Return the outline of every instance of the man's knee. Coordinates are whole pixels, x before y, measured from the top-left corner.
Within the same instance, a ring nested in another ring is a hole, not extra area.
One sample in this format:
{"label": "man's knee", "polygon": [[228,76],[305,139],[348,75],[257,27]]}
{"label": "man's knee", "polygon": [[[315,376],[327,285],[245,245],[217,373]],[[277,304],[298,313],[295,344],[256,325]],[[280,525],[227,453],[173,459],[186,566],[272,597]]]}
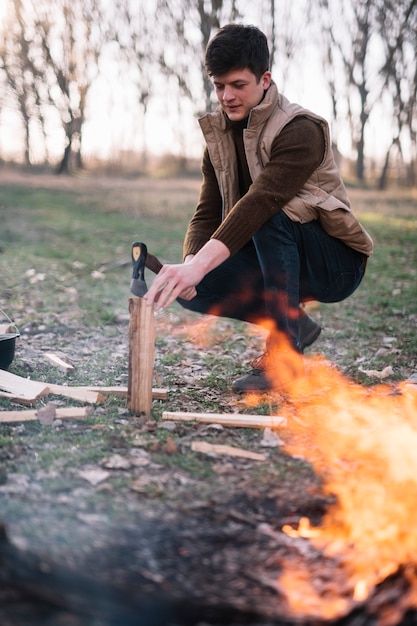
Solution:
{"label": "man's knee", "polygon": [[276,243],[282,241],[287,243],[295,241],[295,224],[283,211],[279,211],[265,222],[257,232],[253,235],[253,240],[257,248],[262,247],[265,243],[269,244],[273,241]]}

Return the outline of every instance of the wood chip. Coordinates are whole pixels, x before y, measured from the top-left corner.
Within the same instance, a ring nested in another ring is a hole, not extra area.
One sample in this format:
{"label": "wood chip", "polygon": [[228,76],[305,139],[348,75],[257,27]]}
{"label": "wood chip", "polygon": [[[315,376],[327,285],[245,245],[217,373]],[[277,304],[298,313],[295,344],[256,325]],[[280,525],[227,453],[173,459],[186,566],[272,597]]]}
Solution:
{"label": "wood chip", "polygon": [[202,441],[194,441],[191,445],[191,449],[196,452],[207,454],[221,455],[237,457],[249,459],[257,461],[265,461],[267,457],[265,455],[249,451],[227,445],[217,444],[212,444]]}
{"label": "wood chip", "polygon": [[44,354],[45,358],[53,365],[58,367],[60,369],[66,373],[72,372],[74,370],[74,366],[71,364],[64,361],[64,360],[54,353],[49,352]]}

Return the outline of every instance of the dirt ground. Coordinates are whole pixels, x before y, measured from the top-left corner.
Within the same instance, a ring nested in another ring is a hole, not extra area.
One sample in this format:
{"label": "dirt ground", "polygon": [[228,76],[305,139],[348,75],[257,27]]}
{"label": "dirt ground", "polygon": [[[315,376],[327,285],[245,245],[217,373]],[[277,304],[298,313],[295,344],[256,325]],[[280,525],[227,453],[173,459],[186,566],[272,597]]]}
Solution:
{"label": "dirt ground", "polygon": [[[305,539],[292,537],[282,532],[283,525],[297,526],[303,516],[317,525],[334,498],[323,491],[321,480],[302,459],[287,454],[281,445],[264,445],[262,431],[165,422],[161,418],[165,401],[154,401],[155,418],[130,416],[124,400],[109,397],[86,421],[56,420],[46,428],[37,422],[9,425],[2,430],[3,444],[0,448],[0,510],[5,532],[0,538],[0,626],[88,626],[249,625],[331,624],[382,626],[417,623],[417,614],[398,609],[408,587],[407,573],[401,571],[383,583],[363,602],[348,601],[352,591],[339,562],[330,560]],[[42,368],[44,350],[64,355],[76,365],[76,385],[94,376],[94,384],[127,385],[128,319],[121,317],[94,332],[73,320],[58,319],[45,328],[36,323],[21,329],[15,360],[20,373],[35,379]],[[157,336],[156,371],[162,386],[170,387],[169,410],[200,411],[203,399],[224,412],[249,410],[227,391],[227,369],[224,386],[210,384],[217,343],[213,342],[203,350],[196,338],[205,328],[196,325],[194,335],[176,313],[161,315],[157,322]],[[292,615],[279,577],[284,567],[308,571],[320,597],[345,597],[345,610],[335,619],[325,619],[317,606],[306,619]],[[223,321],[215,325],[216,340],[224,345],[230,364],[248,361],[259,354],[261,337],[255,334],[240,340],[233,322]],[[264,455],[263,461],[225,456],[199,456],[191,453],[192,442],[203,440],[230,445]],[[73,181],[44,176],[40,182],[61,188]],[[330,355],[344,349],[330,338],[321,340]],[[263,398],[265,413],[284,399]],[[63,398],[53,398],[58,407],[64,404]],[[195,192],[195,183],[190,181],[190,194]],[[181,369],[170,364],[174,356]],[[60,383],[72,381],[61,376]]]}
{"label": "dirt ground", "polygon": [[[110,406],[97,407],[91,423],[56,421],[54,438],[49,438],[37,423],[10,427],[15,440],[1,449],[3,478],[0,493],[6,530],[13,543],[0,542],[0,623],[5,626],[83,625],[248,624],[378,624],[377,617],[397,602],[407,584],[400,574],[361,605],[352,604],[342,620],[296,619],[288,610],[285,593],[278,581],[284,563],[306,568],[320,584],[323,595],[335,593],[334,580],[338,579],[337,592],[350,593],[339,564],[325,558],[304,539],[292,539],[280,531],[284,524],[296,526],[303,515],[316,525],[333,498],[323,495],[319,481],[308,465],[283,453],[279,447],[266,452],[266,463],[228,457],[210,457],[203,468],[187,464],[192,441],[210,438],[209,426],[157,424],[145,417],[131,417],[121,402],[115,419],[105,418]],[[127,349],[125,321],[93,336],[83,328],[72,328],[63,342],[62,328],[24,335],[15,356],[35,373],[44,345],[81,362],[92,341],[98,353],[112,342],[113,354],[106,365],[110,371]],[[97,445],[96,432],[101,438],[96,462],[80,462],[75,454],[72,467],[60,456],[52,456],[47,466],[37,467],[36,458],[57,439],[72,448]],[[192,374],[196,363],[187,365],[197,394],[194,400],[183,391],[184,372],[170,383],[170,408],[197,410],[206,385]],[[217,430],[214,440],[262,453],[260,430],[234,432]],[[196,347],[184,342],[184,359]],[[415,616],[409,615],[397,623],[415,624]],[[223,394],[224,409],[232,400]],[[256,350],[258,338],[254,337],[252,350]],[[164,381],[164,366],[158,369]],[[159,350],[170,352],[169,344]],[[122,374],[118,383],[127,383]]]}

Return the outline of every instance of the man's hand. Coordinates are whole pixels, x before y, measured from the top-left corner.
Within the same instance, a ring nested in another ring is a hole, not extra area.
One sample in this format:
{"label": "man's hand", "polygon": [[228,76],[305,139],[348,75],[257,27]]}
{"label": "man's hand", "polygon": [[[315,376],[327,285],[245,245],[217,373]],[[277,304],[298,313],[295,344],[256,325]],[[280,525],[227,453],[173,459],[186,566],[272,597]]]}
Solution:
{"label": "man's hand", "polygon": [[201,281],[207,273],[219,265],[231,255],[228,249],[221,241],[213,239],[204,245],[198,253],[194,256],[188,256],[184,264],[170,265],[164,265],[154,280],[151,287],[144,297],[149,305],[156,303],[156,308],[157,311],[170,305],[179,297],[190,301],[196,294],[196,287]]}
{"label": "man's hand", "polygon": [[200,274],[190,264],[164,265],[153,282],[149,290],[144,297],[149,305],[156,303],[155,309],[159,310],[168,306],[174,302],[178,296],[188,300],[192,299],[196,294],[195,285],[199,283],[204,276]]}

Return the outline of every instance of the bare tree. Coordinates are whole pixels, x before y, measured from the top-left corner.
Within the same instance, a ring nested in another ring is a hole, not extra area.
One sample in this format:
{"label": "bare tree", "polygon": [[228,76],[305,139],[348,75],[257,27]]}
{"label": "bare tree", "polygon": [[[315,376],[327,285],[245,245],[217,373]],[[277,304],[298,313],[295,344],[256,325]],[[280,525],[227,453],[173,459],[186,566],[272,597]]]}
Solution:
{"label": "bare tree", "polygon": [[200,113],[210,109],[212,102],[212,85],[204,69],[204,55],[206,47],[214,31],[226,23],[236,20],[240,14],[238,10],[236,0],[186,0],[178,3],[174,0],[158,0],[158,21],[162,44],[160,48],[159,60],[160,66],[165,75],[175,78],[182,94],[194,103],[196,111]]}
{"label": "bare tree", "polygon": [[[329,83],[333,106],[333,114],[338,115],[337,100],[344,99],[347,104],[353,142],[356,149],[356,177],[362,182],[365,178],[365,132],[374,103],[380,98],[383,86],[379,74],[380,67],[374,62],[373,47],[378,37],[377,23],[374,0],[350,0],[336,5],[328,0],[318,0],[318,20],[321,39],[324,43],[326,69],[330,74]],[[336,81],[338,72],[342,74],[343,80]]]}
{"label": "bare tree", "polygon": [[391,153],[393,148],[397,147],[399,154],[403,154],[402,142],[406,130],[410,144],[409,184],[413,185],[415,181],[415,157],[417,146],[417,60],[415,52],[417,48],[417,0],[411,0],[377,0],[378,16],[385,53],[385,62],[381,71],[385,79],[385,84],[392,99],[393,117],[393,133],[392,140],[387,150],[384,163],[379,181],[379,188],[383,189],[386,185]]}
{"label": "bare tree", "polygon": [[[366,131],[370,122],[383,107],[387,122],[383,133],[393,132],[387,149],[379,183],[381,187],[385,187],[391,153],[395,147],[401,156],[404,152],[405,130],[408,129],[408,139],[411,143],[411,161],[416,150],[416,91],[417,73],[415,52],[417,45],[417,0],[348,0],[342,3],[332,3],[328,0],[319,0],[310,2],[310,10],[315,19],[315,25],[323,46],[323,64],[332,101],[333,116],[337,124],[344,125],[345,119],[349,120],[353,145],[356,149],[356,174],[359,181],[365,181]],[[415,168],[411,162],[411,172]]]}
{"label": "bare tree", "polygon": [[11,28],[2,32],[2,69],[6,76],[9,88],[17,101],[25,132],[25,161],[30,164],[30,127],[37,121],[46,135],[45,126],[57,112],[64,137],[63,154],[57,169],[59,173],[69,171],[71,152],[75,151],[77,168],[82,166],[81,152],[83,127],[88,93],[98,71],[98,61],[103,43],[101,32],[102,14],[98,0],[8,0],[12,11]]}
{"label": "bare tree", "polygon": [[69,172],[70,168],[70,158],[73,151],[76,155],[76,167],[82,167],[82,135],[87,97],[92,84],[98,73],[98,60],[104,43],[101,30],[102,12],[98,0],[50,0],[43,2],[33,0],[35,35],[33,39],[33,46],[37,66],[42,73],[47,86],[47,99],[49,104],[59,116],[65,139],[65,143],[62,157],[57,168],[57,173]]}
{"label": "bare tree", "polygon": [[36,90],[37,80],[37,73],[32,61],[30,51],[30,39],[24,9],[21,0],[14,0],[9,3],[4,27],[0,33],[0,68],[3,73],[6,88],[10,99],[14,99],[17,110],[20,115],[24,132],[24,161],[27,166],[31,166],[31,127],[41,119],[39,95]]}
{"label": "bare tree", "polygon": [[148,148],[147,125],[147,117],[148,109],[154,90],[154,79],[158,69],[156,48],[156,35],[158,31],[156,3],[151,1],[135,3],[130,0],[116,0],[112,4],[108,35],[108,40],[116,42],[119,53],[117,59],[120,69],[120,74],[129,76],[129,82],[134,88],[139,106],[141,110],[141,123],[143,170],[147,169]]}
{"label": "bare tree", "polygon": [[276,75],[281,90],[285,90],[288,82],[293,75],[301,75],[302,64],[305,66],[305,52],[308,35],[308,18],[306,1],[294,2],[294,0],[268,0],[264,11],[260,18],[260,23],[268,36],[270,44],[271,67]]}

